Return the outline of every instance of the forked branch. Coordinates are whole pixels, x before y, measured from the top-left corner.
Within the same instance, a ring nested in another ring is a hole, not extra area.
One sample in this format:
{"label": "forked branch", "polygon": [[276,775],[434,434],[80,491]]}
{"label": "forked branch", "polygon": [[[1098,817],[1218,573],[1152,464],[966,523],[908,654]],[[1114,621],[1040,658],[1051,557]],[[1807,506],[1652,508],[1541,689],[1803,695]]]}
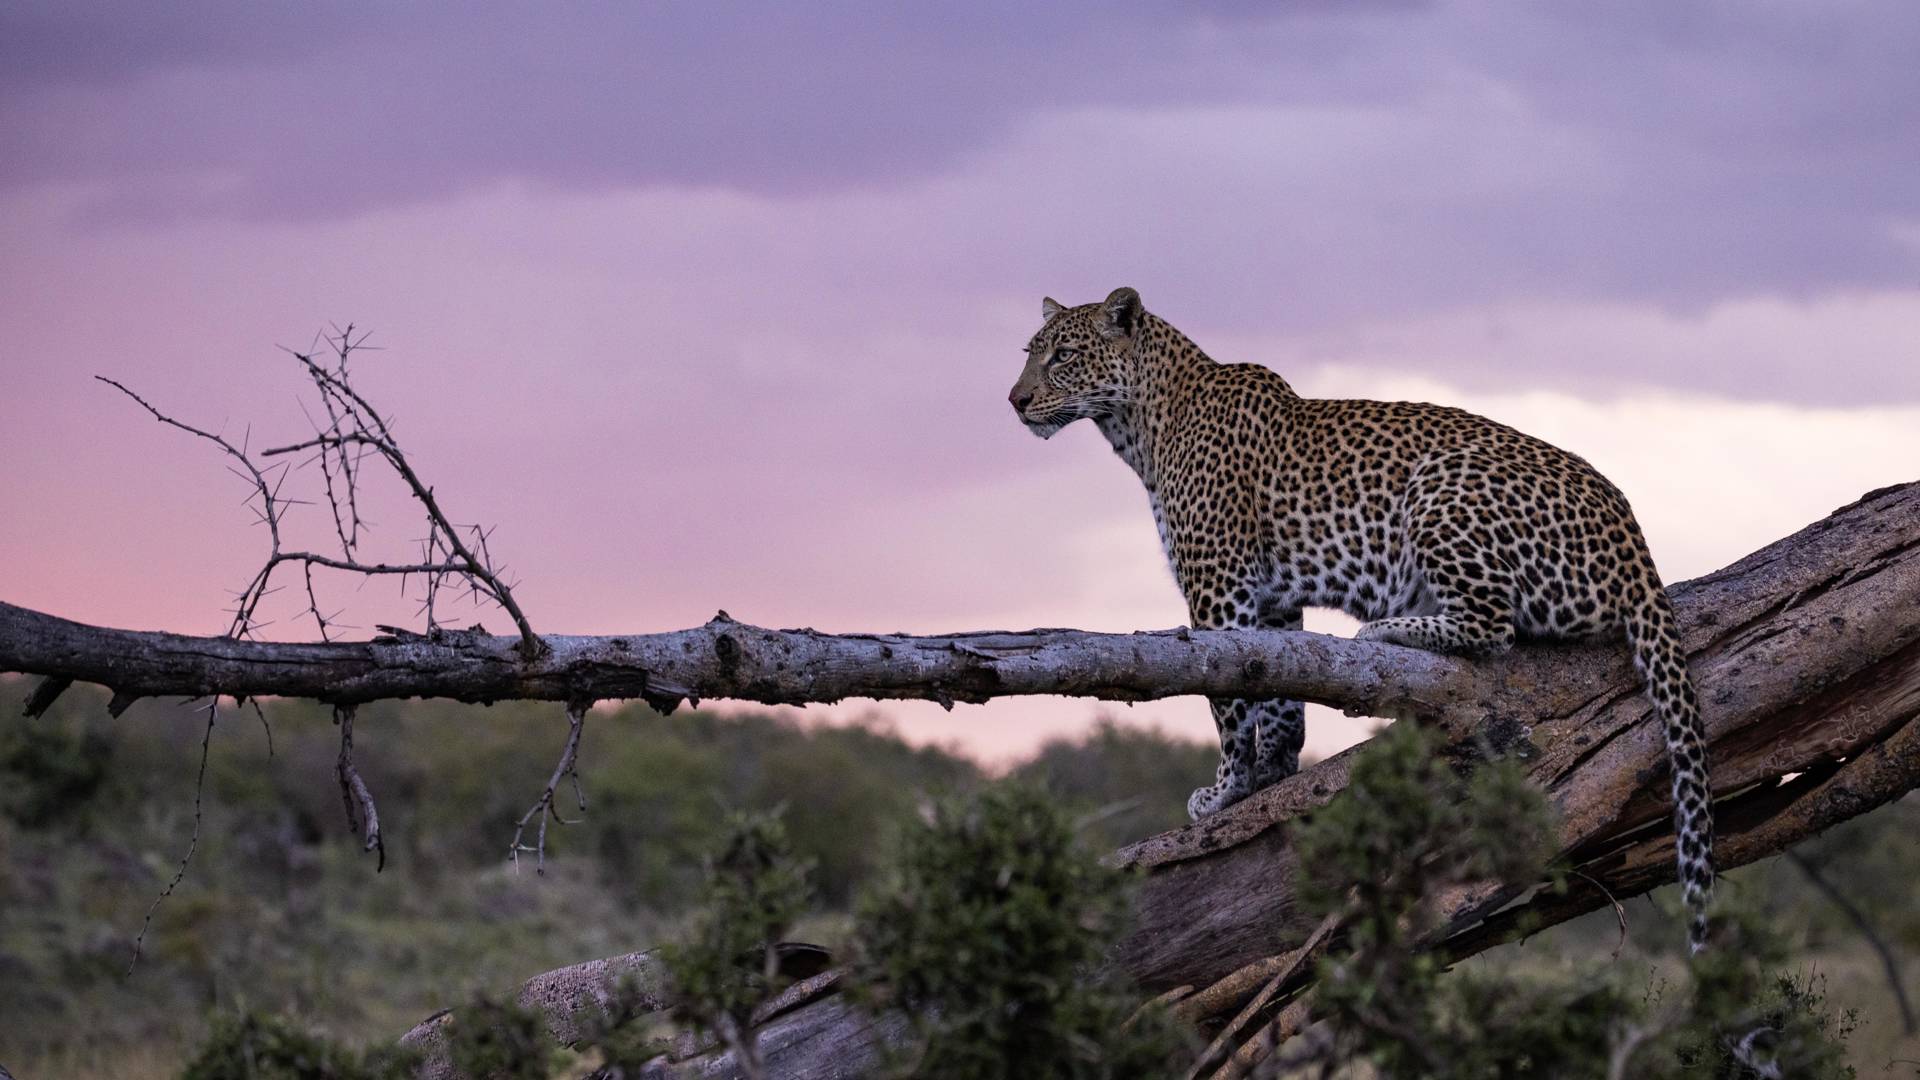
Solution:
{"label": "forked branch", "polygon": [[[568,819],[562,816],[555,805],[556,794],[563,779],[571,780],[580,813],[585,814],[587,804],[577,770],[577,758],[587,710],[591,707],[591,701],[574,701],[567,706],[569,729],[558,763],[536,803],[518,820],[509,850],[509,859],[517,869],[521,853],[535,854],[536,873],[543,874],[548,820],[564,825],[576,824],[579,819]],[[536,842],[530,846],[525,843],[524,835],[530,824],[536,824]]]}
{"label": "forked branch", "polygon": [[[285,563],[301,567],[307,610],[323,641],[330,641],[337,616],[323,613],[314,585],[313,568],[376,576],[415,577],[423,579],[423,609],[429,633],[438,627],[434,602],[450,578],[465,583],[472,595],[500,606],[519,630],[519,653],[531,660],[547,649],[533,629],[488,549],[487,532],[476,526],[456,527],[403,453],[387,419],[350,384],[351,357],[366,348],[366,333],[349,326],[323,338],[332,351],[324,364],[314,352],[289,352],[301,365],[318,393],[325,424],[308,412],[315,429],[313,438],[257,452],[260,459],[282,458],[299,451],[312,451],[304,463],[318,463],[326,502],[340,549],[339,554],[287,549],[282,528],[287,509],[306,502],[284,496],[281,489],[293,468],[292,461],[255,461],[250,429],[239,443],[170,416],[115,379],[95,377],[129,397],[160,422],[211,442],[233,462],[228,468],[252,487],[247,503],[270,534],[267,558],[236,597],[227,638],[250,639],[268,624],[260,620],[260,605],[275,590],[275,572]],[[358,554],[365,525],[359,513],[364,457],[371,452],[385,462],[425,510],[428,527],[419,560],[371,561]]]}
{"label": "forked branch", "polygon": [[[457,529],[438,504],[432,488],[423,482],[399,447],[388,422],[348,381],[352,353],[365,348],[366,331],[356,338],[351,324],[326,340],[333,348],[332,368],[318,361],[315,353],[289,352],[302,364],[319,393],[328,421],[311,439],[262,451],[262,457],[274,457],[312,449],[326,479],[336,531],[348,556],[357,545],[361,525],[355,489],[363,452],[374,452],[384,459],[426,511],[430,531],[423,544],[426,556],[417,568],[379,571],[426,574],[429,599],[437,593],[446,574],[462,574],[472,589],[498,605],[510,616],[521,635],[521,651],[530,660],[546,651],[487,549],[487,533],[476,525]],[[342,478],[345,501],[333,494],[335,472]],[[429,629],[435,625],[430,601],[427,609]]]}

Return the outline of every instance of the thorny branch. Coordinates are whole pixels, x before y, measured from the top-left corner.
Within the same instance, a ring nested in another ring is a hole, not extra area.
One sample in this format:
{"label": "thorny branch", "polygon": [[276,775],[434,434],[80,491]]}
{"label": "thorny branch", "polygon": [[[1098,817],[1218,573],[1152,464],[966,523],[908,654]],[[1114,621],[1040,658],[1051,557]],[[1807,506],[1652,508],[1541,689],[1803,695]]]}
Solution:
{"label": "thorny branch", "polygon": [[1323,1077],[1339,1062],[1333,1027],[1324,1022],[1310,1028],[1312,999],[1309,993],[1297,997],[1239,1046],[1232,1057],[1214,1075],[1212,1080],[1239,1080],[1250,1075],[1273,1055],[1276,1050],[1297,1035],[1303,1035],[1298,1044],[1272,1063],[1260,1075],[1267,1076],[1285,1075],[1311,1064],[1319,1065]]}
{"label": "thorny branch", "polygon": [[144,916],[141,929],[135,938],[126,974],[130,976],[141,959],[144,941],[155,914],[163,901],[170,897],[184,878],[199,841],[203,817],[203,798],[210,743],[217,717],[218,695],[210,696],[204,710],[207,714],[195,786],[193,823],[188,846],[179,863],[173,876],[160,894],[155,897]]}
{"label": "thorny branch", "polygon": [[[304,463],[318,463],[340,555],[287,548],[282,527],[288,507],[305,502],[282,496],[281,489],[293,465],[257,462],[251,448],[251,430],[238,446],[222,434],[199,428],[166,414],[120,382],[101,375],[95,378],[121,391],[162,423],[212,442],[235,463],[229,468],[253,488],[247,503],[268,530],[270,549],[265,561],[237,596],[226,636],[236,640],[252,638],[269,623],[260,621],[260,605],[277,590],[273,576],[283,563],[300,565],[307,599],[305,614],[312,618],[323,641],[330,641],[340,613],[323,613],[313,581],[314,567],[372,576],[423,577],[423,608],[430,633],[437,627],[434,601],[450,579],[466,582],[471,595],[497,604],[511,617],[519,633],[521,654],[529,660],[545,654],[547,646],[535,633],[488,549],[487,532],[476,526],[455,526],[407,459],[388,422],[349,382],[350,359],[366,348],[367,334],[351,325],[323,339],[332,351],[325,364],[312,352],[290,352],[307,373],[319,395],[325,423],[306,412],[315,429],[314,438],[258,452],[260,458],[275,458],[301,451],[314,451]],[[369,561],[358,555],[365,524],[358,505],[365,455],[374,454],[387,463],[426,511],[428,527],[419,561],[402,563]]]}
{"label": "thorny branch", "polygon": [[274,748],[272,728],[257,698],[247,698],[247,704],[253,709],[261,724],[265,737],[268,757],[271,759],[274,755]]}
{"label": "thorny branch", "polygon": [[[225,637],[231,641],[258,640],[261,603],[276,591],[275,571],[284,564],[298,564],[305,595],[305,615],[312,619],[323,642],[332,642],[341,612],[323,612],[314,580],[315,567],[368,576],[401,576],[403,591],[409,576],[423,579],[422,606],[429,638],[438,635],[436,601],[448,584],[464,582],[472,599],[492,601],[508,613],[520,634],[518,653],[524,662],[537,661],[551,651],[532,628],[489,550],[489,533],[478,526],[456,527],[401,450],[388,419],[350,385],[352,355],[366,348],[367,334],[351,325],[316,337],[331,353],[288,351],[302,366],[318,393],[324,424],[302,403],[302,409],[315,431],[312,439],[260,451],[261,459],[313,451],[306,463],[318,463],[339,555],[288,549],[282,527],[287,509],[303,502],[281,494],[294,463],[262,464],[254,459],[250,427],[239,443],[167,415],[122,383],[104,376],[95,377],[125,394],[160,422],[210,442],[232,461],[228,469],[251,486],[247,504],[269,533],[269,555],[237,595]],[[397,563],[365,560],[359,553],[365,524],[360,512],[359,485],[369,453],[386,462],[425,510],[428,527],[417,562]],[[384,846],[376,803],[353,758],[354,705],[337,701],[334,718],[342,733],[336,772],[350,829],[364,837],[364,849],[378,854],[377,871],[384,868]],[[207,738],[203,741],[192,838],[175,876],[150,907],[134,946],[134,965],[155,912],[183,878],[199,839],[206,764],[219,693],[209,697]],[[552,805],[553,789],[562,773],[571,775],[584,810],[575,764],[584,707],[568,709],[572,728],[561,766],[536,807],[540,815],[538,854],[543,865],[547,815],[565,823]],[[58,677],[45,680],[28,705],[31,712],[44,711],[72,681]],[[117,690],[109,709],[117,716],[139,695]],[[516,831],[512,854],[517,866],[521,833]]]}
{"label": "thorny branch", "polygon": [[[326,340],[333,349],[332,369],[315,359],[315,353],[289,352],[303,365],[319,393],[329,421],[324,428],[316,424],[315,438],[261,452],[267,458],[313,449],[327,482],[336,531],[350,562],[362,527],[355,494],[362,454],[373,451],[385,460],[427,512],[429,527],[423,563],[408,572],[427,575],[429,603],[426,610],[430,630],[434,624],[431,600],[449,574],[464,577],[473,592],[498,604],[511,617],[521,635],[522,653],[530,660],[547,651],[487,551],[487,534],[477,526],[469,526],[470,544],[441,509],[432,490],[419,477],[395,440],[387,420],[349,384],[349,366],[352,353],[366,347],[367,332],[356,337],[353,324]],[[334,470],[341,476],[346,493],[344,501],[332,494]],[[340,568],[370,572],[359,565]]]}
{"label": "thorny branch", "polygon": [[267,472],[253,462],[249,449],[251,430],[240,446],[236,446],[222,435],[198,428],[164,414],[135,392],[113,379],[96,375],[97,380],[115,388],[137,403],[160,422],[214,443],[226,455],[239,463],[239,468],[229,466],[229,470],[248,481],[254,489],[247,502],[256,512],[258,522],[266,525],[270,535],[271,553],[268,562],[238,595],[227,637],[238,639],[251,636],[259,603],[267,595],[272,569],[291,556],[283,556],[281,526],[285,505],[279,500],[279,491],[288,471],[284,464],[270,482]]}

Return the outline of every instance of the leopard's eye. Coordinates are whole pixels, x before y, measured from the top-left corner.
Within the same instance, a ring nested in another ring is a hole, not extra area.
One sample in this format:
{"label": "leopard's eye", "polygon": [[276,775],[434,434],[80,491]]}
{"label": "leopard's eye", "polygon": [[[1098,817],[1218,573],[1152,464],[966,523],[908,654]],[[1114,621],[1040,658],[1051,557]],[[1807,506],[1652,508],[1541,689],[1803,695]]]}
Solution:
{"label": "leopard's eye", "polygon": [[1078,350],[1067,348],[1059,348],[1054,351],[1048,362],[1052,366],[1072,360],[1079,355]]}

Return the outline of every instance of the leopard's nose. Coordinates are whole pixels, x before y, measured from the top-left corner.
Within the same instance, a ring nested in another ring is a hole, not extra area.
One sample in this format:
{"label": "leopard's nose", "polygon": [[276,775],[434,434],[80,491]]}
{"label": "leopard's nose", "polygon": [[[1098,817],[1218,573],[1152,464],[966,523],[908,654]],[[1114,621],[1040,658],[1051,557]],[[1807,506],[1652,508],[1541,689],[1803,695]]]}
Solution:
{"label": "leopard's nose", "polygon": [[1027,391],[1023,391],[1017,387],[1009,393],[1009,402],[1017,412],[1024,412],[1033,400],[1033,394]]}

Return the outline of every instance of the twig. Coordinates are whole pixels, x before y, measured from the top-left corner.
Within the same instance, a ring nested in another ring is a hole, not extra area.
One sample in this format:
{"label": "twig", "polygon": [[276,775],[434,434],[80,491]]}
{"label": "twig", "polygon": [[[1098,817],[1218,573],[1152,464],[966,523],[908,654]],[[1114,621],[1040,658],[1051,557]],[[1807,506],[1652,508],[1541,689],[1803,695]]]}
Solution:
{"label": "twig", "polygon": [[[227,468],[251,487],[246,502],[270,536],[267,557],[242,590],[236,593],[225,638],[236,642],[252,638],[272,623],[259,618],[262,601],[279,590],[273,575],[283,563],[300,566],[306,606],[323,642],[330,642],[338,613],[330,617],[321,608],[313,572],[318,567],[371,576],[394,575],[426,578],[429,630],[433,628],[432,600],[449,574],[465,578],[474,594],[496,601],[512,615],[521,633],[520,654],[528,662],[546,655],[546,646],[534,633],[486,549],[486,533],[473,529],[479,556],[467,547],[393,439],[389,423],[347,382],[351,355],[365,346],[365,333],[356,338],[351,324],[334,337],[317,336],[334,347],[334,367],[330,371],[308,355],[295,353],[319,392],[328,423],[323,427],[314,421],[315,438],[289,447],[260,451],[262,457],[315,449],[341,555],[285,550],[282,523],[287,508],[305,502],[281,492],[294,462],[273,466],[256,463],[250,427],[235,443],[220,432],[205,430],[170,416],[118,381],[101,375],[95,378],[123,393],[159,422],[213,443],[231,461]],[[427,555],[420,563],[396,564],[363,561],[357,554],[363,526],[357,500],[363,453],[377,452],[393,467],[425,507],[430,521]],[[384,868],[384,847],[376,804],[352,757],[353,709],[343,707],[334,714],[341,728],[341,748],[335,769],[350,826],[364,836],[366,850],[379,853],[376,872]],[[138,963],[145,938],[159,905],[182,881],[200,838],[206,760],[217,709],[217,694],[210,700],[195,800],[193,834],[175,875],[150,907],[135,942],[129,975]],[[28,703],[29,714],[45,710],[69,683],[57,677],[46,680]],[[108,710],[117,716],[140,695],[117,685]],[[271,727],[255,699],[253,705],[266,732],[270,757],[273,751]],[[567,754],[569,769],[578,735],[578,719]],[[238,702],[252,694],[229,686]]]}
{"label": "twig", "polygon": [[760,1056],[757,1038],[750,1028],[746,1028],[733,1016],[724,1013],[719,1017],[718,1032],[724,1045],[732,1052],[735,1060],[746,1080],[763,1080],[765,1073]]}
{"label": "twig", "polygon": [[384,846],[377,808],[370,790],[357,770],[353,758],[353,728],[357,709],[351,705],[334,708],[334,719],[341,732],[340,749],[336,765],[336,772],[350,829],[364,836],[363,851],[377,852],[376,874],[384,869]]}
{"label": "twig", "polygon": [[1118,1031],[1123,1034],[1131,1030],[1147,1015],[1156,1008],[1171,1009],[1174,1005],[1196,992],[1192,985],[1182,985],[1162,993],[1138,1006],[1120,1026]]}
{"label": "twig", "polygon": [[1762,1024],[1750,1029],[1737,1040],[1729,1037],[1724,1040],[1730,1054],[1740,1065],[1762,1080],[1782,1080],[1783,1072],[1777,1061],[1759,1056],[1771,1050],[1771,1041],[1762,1046],[1763,1040],[1778,1040],[1779,1031],[1768,1025]]}
{"label": "twig", "polygon": [[1904,1034],[1911,1036],[1916,1033],[1916,1019],[1913,1007],[1907,995],[1897,958],[1874,928],[1864,912],[1823,874],[1817,865],[1794,849],[1783,852],[1802,872],[1813,885],[1849,919],[1878,955],[1901,1014]]}
{"label": "twig", "polygon": [[257,698],[248,698],[247,702],[254,710],[260,722],[266,738],[268,753],[270,759],[275,756],[272,729]]}
{"label": "twig", "polygon": [[[1272,1055],[1275,1050],[1305,1028],[1311,1015],[1310,994],[1295,999],[1245,1041],[1213,1076],[1212,1080],[1241,1080]],[[1331,1027],[1322,1024],[1299,1050],[1276,1063],[1274,1070],[1297,1068],[1308,1063],[1329,1060],[1335,1047]]]}
{"label": "twig", "polygon": [[1290,959],[1274,973],[1265,985],[1218,1034],[1185,1074],[1187,1080],[1193,1080],[1212,1065],[1229,1045],[1233,1045],[1240,1031],[1262,1011],[1290,978],[1318,953],[1340,922],[1345,911],[1336,911],[1326,916],[1299,949],[1295,950]]}
{"label": "twig", "polygon": [[1629,930],[1624,906],[1603,883],[1589,874],[1576,870],[1569,871],[1584,879],[1598,889],[1611,906],[1618,924],[1619,936],[1609,960],[1617,962],[1628,940]]}
{"label": "twig", "polygon": [[183,879],[197,846],[202,824],[204,786],[211,738],[217,717],[218,695],[210,696],[206,709],[207,717],[195,787],[193,824],[189,844],[177,867],[174,875],[162,892],[153,901],[146,912],[141,929],[135,939],[126,976],[131,976],[141,958],[144,941],[157,910],[163,901],[170,897]]}
{"label": "twig", "polygon": [[72,686],[74,679],[61,676],[48,676],[40,681],[24,703],[22,715],[29,718],[36,718],[44,714],[59,696]]}
{"label": "twig", "polygon": [[1113,801],[1080,815],[1074,819],[1073,828],[1077,831],[1082,831],[1109,819],[1133,811],[1146,803],[1145,796],[1136,795]]}
{"label": "twig", "polygon": [[[554,805],[555,793],[564,777],[571,777],[580,811],[584,814],[587,806],[577,773],[577,756],[584,725],[584,717],[592,702],[575,701],[566,706],[570,728],[561,756],[538,800],[519,820],[509,850],[510,859],[517,871],[521,852],[533,852],[536,856],[536,873],[544,873],[544,854],[546,843],[546,831],[549,818],[563,825],[575,824],[579,819],[570,820],[561,816]],[[536,844],[530,848],[523,841],[525,830],[537,817],[538,821]]]}
{"label": "twig", "polygon": [[160,422],[214,443],[226,455],[239,463],[240,468],[232,470],[255,488],[247,501],[250,505],[257,496],[261,504],[256,510],[259,520],[269,528],[272,556],[268,563],[239,595],[227,636],[237,638],[245,636],[253,627],[253,618],[260,600],[264,598],[272,569],[277,564],[281,546],[280,524],[281,508],[277,500],[278,485],[269,482],[265,472],[255,464],[246,450],[236,446],[221,435],[201,429],[164,414],[142,397],[114,379],[96,375],[97,380],[115,388],[138,404]]}

